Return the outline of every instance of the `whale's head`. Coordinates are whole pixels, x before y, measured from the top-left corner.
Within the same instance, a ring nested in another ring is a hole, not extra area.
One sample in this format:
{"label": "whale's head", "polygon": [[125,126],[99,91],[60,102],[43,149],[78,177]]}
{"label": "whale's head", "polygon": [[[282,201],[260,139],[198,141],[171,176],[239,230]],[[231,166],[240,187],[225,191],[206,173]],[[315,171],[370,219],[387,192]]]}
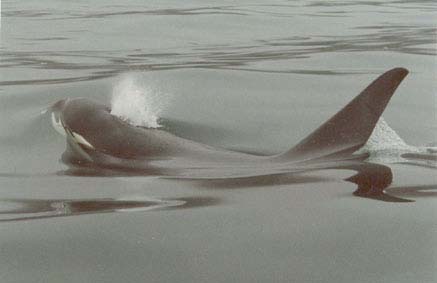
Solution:
{"label": "whale's head", "polygon": [[91,162],[96,162],[96,158],[103,155],[124,158],[132,157],[132,153],[126,150],[126,141],[127,131],[132,128],[119,118],[110,114],[110,108],[106,106],[89,99],[83,98],[67,99],[56,101],[51,107],[51,121],[55,130],[67,138],[67,147],[66,156],[73,156],[78,160],[85,160]]}
{"label": "whale's head", "polygon": [[67,98],[54,103],[51,108],[51,119],[54,129],[61,134],[72,139],[71,140],[85,149],[92,150],[96,149],[95,145],[100,144],[105,126],[108,127],[108,122],[112,121],[112,115],[110,115],[110,109],[91,100],[82,98],[72,99]]}

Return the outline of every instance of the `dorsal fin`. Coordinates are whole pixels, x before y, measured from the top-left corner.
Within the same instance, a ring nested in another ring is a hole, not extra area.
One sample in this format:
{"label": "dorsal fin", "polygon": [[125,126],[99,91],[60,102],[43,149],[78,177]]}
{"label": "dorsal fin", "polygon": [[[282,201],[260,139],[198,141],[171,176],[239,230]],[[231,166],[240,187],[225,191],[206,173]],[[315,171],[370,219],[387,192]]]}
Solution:
{"label": "dorsal fin", "polygon": [[407,74],[408,70],[401,68],[395,68],[386,72],[376,79],[372,83],[335,115],[290,150],[278,156],[279,158],[292,159],[310,159],[322,157],[335,154],[352,154],[366,143],[386,106],[396,89]]}

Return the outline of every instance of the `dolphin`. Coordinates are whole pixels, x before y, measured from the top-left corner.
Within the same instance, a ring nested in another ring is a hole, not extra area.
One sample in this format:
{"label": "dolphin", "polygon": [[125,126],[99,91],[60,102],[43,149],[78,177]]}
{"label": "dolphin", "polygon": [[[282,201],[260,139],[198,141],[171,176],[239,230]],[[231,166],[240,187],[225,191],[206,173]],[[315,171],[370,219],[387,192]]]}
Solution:
{"label": "dolphin", "polygon": [[53,126],[57,131],[66,136],[67,146],[62,156],[62,160],[73,168],[92,168],[137,175],[154,175],[179,178],[199,179],[246,178],[279,174],[289,174],[326,169],[337,168],[353,169],[360,173],[348,179],[359,185],[356,195],[383,195],[383,189],[391,183],[391,170],[383,165],[363,162],[367,156],[352,154],[364,145],[370,136],[377,122],[395,91],[408,72],[405,68],[393,68],[377,78],[358,95],[338,112],[295,146],[286,152],[269,156],[261,156],[214,147],[179,137],[161,129],[147,128],[132,125],[110,113],[110,108],[87,98],[64,99],[57,102],[51,107],[51,118]]}

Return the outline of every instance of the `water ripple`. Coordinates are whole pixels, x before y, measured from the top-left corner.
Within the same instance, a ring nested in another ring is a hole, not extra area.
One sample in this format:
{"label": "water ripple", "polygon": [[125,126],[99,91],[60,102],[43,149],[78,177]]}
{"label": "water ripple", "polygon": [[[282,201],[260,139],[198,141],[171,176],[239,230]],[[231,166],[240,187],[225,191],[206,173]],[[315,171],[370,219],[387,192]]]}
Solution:
{"label": "water ripple", "polygon": [[[5,74],[0,80],[0,86],[67,83],[111,77],[127,71],[151,71],[192,68],[240,70],[273,73],[292,73],[312,75],[338,75],[367,72],[361,69],[302,68],[302,64],[281,64],[289,60],[303,60],[316,58],[322,54],[326,57],[368,52],[433,56],[437,55],[435,47],[437,30],[428,18],[424,19],[420,16],[437,11],[435,1],[393,1],[300,1],[251,4],[247,3],[191,6],[187,3],[170,7],[130,4],[75,4],[67,9],[58,5],[45,6],[5,3],[2,12],[4,29],[2,31],[9,39],[0,50],[1,61],[0,70]],[[113,35],[99,28],[103,18],[109,26],[117,27],[123,19],[133,20],[144,27],[146,34],[143,30],[125,31],[130,35],[125,39],[133,43],[112,48],[107,44],[99,45],[99,41]],[[160,33],[150,41],[164,40],[168,37],[175,37],[171,47],[152,48],[136,42],[143,36],[155,29]],[[216,24],[222,25],[230,22],[229,28],[237,28],[216,36],[221,40],[204,40],[206,31],[218,32]],[[45,26],[56,25],[56,29],[36,35],[25,28],[32,24]],[[376,21],[361,23],[363,8],[375,17]],[[415,11],[419,13],[413,23],[404,19]],[[8,28],[9,21],[25,24],[20,28]],[[211,26],[201,26],[206,14],[211,21]],[[162,16],[169,16],[169,26],[162,26]],[[277,31],[280,24],[288,28],[287,32]],[[172,25],[183,24],[176,34]],[[338,21],[349,21],[338,30]],[[321,25],[321,30],[314,30],[312,25]],[[77,45],[77,41],[84,42],[85,46]],[[26,73],[26,79],[22,78],[23,69]],[[378,15],[381,13],[392,13],[393,15]],[[193,20],[192,15],[201,17]],[[183,35],[187,29],[187,38]],[[179,31],[184,31],[179,38]],[[412,10],[406,14],[405,9]]]}
{"label": "water ripple", "polygon": [[50,78],[26,80],[1,80],[0,85],[55,84],[99,79],[114,76],[127,71],[151,71],[190,68],[229,69],[250,70],[264,72],[273,72],[308,74],[343,74],[360,73],[361,70],[344,70],[335,71],[307,69],[277,69],[253,67],[254,63],[268,61],[296,60],[320,54],[339,52],[345,53],[368,52],[374,51],[436,56],[437,52],[431,45],[436,43],[437,28],[426,27],[384,26],[377,25],[359,27],[355,28],[369,32],[361,35],[304,37],[297,36],[293,37],[270,39],[259,39],[251,44],[231,45],[216,45],[196,46],[186,50],[179,49],[156,52],[140,49],[131,50],[69,51],[2,51],[1,55],[3,59],[0,68],[20,68],[24,67],[39,70],[73,70],[80,71],[80,75],[60,78]]}
{"label": "water ripple", "polygon": [[216,205],[220,200],[208,197],[184,197],[182,198],[165,200],[148,198],[130,200],[126,199],[100,198],[102,199],[6,199],[0,200],[0,222],[13,222],[27,220],[32,220],[58,217],[75,216],[88,214],[143,211],[177,209],[185,209]]}

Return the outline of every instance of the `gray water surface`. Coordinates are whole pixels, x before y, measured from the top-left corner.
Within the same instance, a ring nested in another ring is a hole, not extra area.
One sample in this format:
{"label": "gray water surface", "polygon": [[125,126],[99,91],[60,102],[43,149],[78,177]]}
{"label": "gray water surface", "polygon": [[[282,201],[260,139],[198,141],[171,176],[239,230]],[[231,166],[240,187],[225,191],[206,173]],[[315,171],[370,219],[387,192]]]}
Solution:
{"label": "gray water surface", "polygon": [[437,250],[437,184],[435,160],[389,164],[393,174],[393,183],[386,191],[395,196],[416,201],[407,203],[391,203],[352,196],[357,185],[342,180],[355,173],[348,170],[321,170],[282,180],[234,182],[232,186],[222,182],[181,181],[147,176],[70,176],[60,159],[66,141],[53,130],[44,112],[52,103],[63,98],[84,96],[109,104],[114,87],[127,75],[162,97],[161,122],[164,128],[178,135],[218,147],[260,154],[273,154],[289,149],[347,103],[378,75],[394,67],[405,67],[411,71],[384,112],[385,121],[409,144],[418,147],[437,142],[436,90],[437,86],[436,37],[437,4],[432,1],[148,1],[2,1],[0,65],[0,282],[361,282],[436,282]]}

